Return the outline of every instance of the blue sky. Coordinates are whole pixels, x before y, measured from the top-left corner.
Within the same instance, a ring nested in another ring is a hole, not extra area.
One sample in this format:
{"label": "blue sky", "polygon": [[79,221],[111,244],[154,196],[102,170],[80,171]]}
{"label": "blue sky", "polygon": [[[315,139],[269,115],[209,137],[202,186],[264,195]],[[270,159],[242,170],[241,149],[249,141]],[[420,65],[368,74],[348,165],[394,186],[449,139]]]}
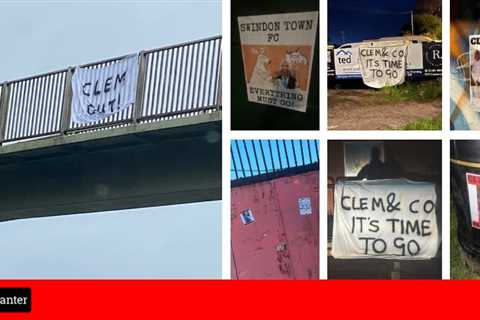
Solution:
{"label": "blue sky", "polygon": [[410,15],[408,12],[415,9],[416,5],[416,0],[389,1],[381,0],[364,0],[360,1],[356,0],[330,0],[328,6],[328,43],[340,45],[345,39],[345,43],[356,42],[368,39],[390,36],[398,36],[402,27],[406,24],[410,23]]}
{"label": "blue sky", "polygon": [[[221,203],[217,201],[187,205],[130,210],[116,212],[33,219],[0,223],[0,262],[0,278],[212,278],[221,276]],[[221,8],[220,1],[63,1],[10,1],[0,0],[0,31],[2,35],[2,48],[9,48],[0,51],[0,81],[10,80],[147,49],[213,36],[221,33]]]}
{"label": "blue sky", "polygon": [[129,278],[217,278],[221,276],[221,201],[190,204],[98,213],[8,221],[0,224],[0,242],[2,246],[0,253],[0,278],[25,279],[51,279],[112,278],[116,279]]}
{"label": "blue sky", "polygon": [[258,175],[278,170],[305,165],[318,162],[319,155],[318,145],[318,141],[312,140],[232,140],[231,145],[231,180]]}
{"label": "blue sky", "polygon": [[143,49],[150,49],[221,34],[221,1],[199,0],[179,1],[162,1],[158,0],[142,1],[103,0],[51,1],[0,0],[0,28],[2,35],[2,48],[8,47],[8,50],[0,50],[0,82],[86,63],[137,52]]}

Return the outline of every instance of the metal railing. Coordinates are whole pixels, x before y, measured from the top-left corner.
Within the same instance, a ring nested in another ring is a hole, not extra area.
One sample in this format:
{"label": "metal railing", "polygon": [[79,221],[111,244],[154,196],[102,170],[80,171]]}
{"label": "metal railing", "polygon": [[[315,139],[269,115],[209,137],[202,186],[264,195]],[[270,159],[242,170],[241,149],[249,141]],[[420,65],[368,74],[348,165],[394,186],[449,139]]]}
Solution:
{"label": "metal railing", "polygon": [[231,145],[231,176],[232,186],[247,183],[252,183],[298,172],[313,170],[318,168],[319,156],[319,146],[317,140],[232,140]]}
{"label": "metal railing", "polygon": [[[141,123],[193,116],[203,113],[221,110],[221,36],[209,38],[162,48],[139,52],[139,73],[136,98],[136,103],[131,107],[100,121],[83,124],[74,123],[71,118],[71,110],[72,92],[71,81],[74,71],[74,67],[0,84],[0,143],[18,141],[52,135],[77,133],[128,125],[134,123]],[[94,69],[109,65],[122,59],[123,56],[81,66],[90,69]]]}

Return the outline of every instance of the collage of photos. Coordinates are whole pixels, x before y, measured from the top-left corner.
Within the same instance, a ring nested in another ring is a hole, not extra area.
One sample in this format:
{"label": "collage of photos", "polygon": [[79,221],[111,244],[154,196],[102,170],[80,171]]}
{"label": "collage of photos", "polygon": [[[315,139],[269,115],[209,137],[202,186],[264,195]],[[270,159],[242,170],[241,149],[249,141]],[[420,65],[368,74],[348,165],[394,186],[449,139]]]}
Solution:
{"label": "collage of photos", "polygon": [[[32,4],[0,3],[0,29],[9,48],[0,52],[0,182],[0,242],[7,244],[0,252],[0,279],[219,279],[244,280],[413,279],[417,280],[480,279],[480,134],[480,51],[480,2],[471,0],[264,0],[228,0],[182,2],[146,1],[139,3],[112,1],[68,3],[42,0]],[[450,50],[450,63],[443,63],[443,49]],[[185,23],[202,17],[206,23]],[[120,23],[129,20],[135,28]],[[73,5],[79,16],[71,15]]]}
{"label": "collage of photos", "polygon": [[[480,102],[480,82],[475,77],[477,59],[480,66],[480,35],[476,35],[476,13],[480,13],[480,5],[473,1],[451,1],[451,78],[442,78],[442,1],[407,0],[394,2],[337,0],[328,2],[327,57],[327,107],[328,122],[327,130],[352,131],[386,130],[399,132],[395,139],[401,138],[401,131],[417,131],[466,130],[479,128],[475,98]],[[447,177],[442,178],[442,140],[351,140],[351,134],[346,141],[328,140],[328,146],[323,146],[328,164],[327,207],[320,205],[320,215],[327,213],[327,277],[333,279],[442,279],[442,198],[442,185]],[[311,17],[315,17],[315,8],[301,1],[287,4],[280,2],[273,11],[270,2],[250,8],[232,0],[231,21],[232,52],[231,89],[231,130],[315,130],[298,112],[310,113],[311,101],[318,101],[318,97],[310,91],[316,74],[309,71],[312,45],[314,54],[312,59],[318,58],[317,49],[316,22],[309,23]],[[282,225],[280,237],[265,227],[258,227],[263,236],[241,235],[244,226],[254,221],[255,211],[259,217],[280,215],[285,221],[285,210],[279,205],[263,205],[265,190],[254,192],[262,207],[252,210],[253,205],[238,206],[239,184],[256,183],[263,176],[282,176],[275,171],[274,160],[262,154],[270,144],[286,153],[295,148],[287,143],[282,149],[282,140],[232,141],[231,150],[232,197],[231,201],[232,233],[232,277],[236,279],[249,278],[312,278],[292,272],[303,267],[291,268],[299,258],[291,252],[297,244],[287,248],[289,238],[296,239]],[[475,152],[478,146],[474,142],[452,141],[451,147],[452,225],[450,229],[452,248],[451,278],[475,277],[480,268],[475,262],[478,255],[475,234],[477,205],[475,187],[479,183],[474,169],[480,170]],[[450,128],[442,128],[443,80],[451,82],[451,97]],[[254,240],[259,242],[249,259],[242,258],[240,243]],[[242,267],[244,259],[253,265],[251,271]],[[288,212],[298,218],[299,209],[295,207]],[[261,162],[257,152],[271,163]],[[272,235],[275,240],[269,248],[264,242],[271,241]],[[282,171],[281,156],[277,155],[280,167],[276,170]],[[251,218],[247,224],[242,217],[246,214]],[[269,192],[271,202],[276,193]],[[292,169],[287,161],[287,172]],[[306,251],[310,245],[303,244]]]}

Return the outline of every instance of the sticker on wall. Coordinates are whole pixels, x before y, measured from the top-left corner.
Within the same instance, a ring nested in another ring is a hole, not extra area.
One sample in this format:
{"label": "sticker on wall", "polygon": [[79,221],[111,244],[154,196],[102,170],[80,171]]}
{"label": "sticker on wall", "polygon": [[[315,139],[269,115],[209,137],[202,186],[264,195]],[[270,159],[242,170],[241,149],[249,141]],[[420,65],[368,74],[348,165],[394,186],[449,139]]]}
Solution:
{"label": "sticker on wall", "polygon": [[466,175],[467,186],[469,201],[471,224],[472,228],[480,229],[480,213],[479,209],[480,193],[480,175],[468,173]]}
{"label": "sticker on wall", "polygon": [[300,215],[310,215],[312,214],[311,199],[312,198],[306,197],[302,197],[304,198],[299,198],[298,201],[299,211]]}
{"label": "sticker on wall", "polygon": [[302,112],[306,112],[311,73],[318,19],[318,12],[308,12],[238,17],[238,21],[248,100],[252,102],[280,107]]}
{"label": "sticker on wall", "polygon": [[469,50],[470,62],[470,103],[473,110],[480,112],[480,35],[471,35],[469,39],[470,46]]}
{"label": "sticker on wall", "polygon": [[253,213],[251,209],[247,209],[240,213],[240,217],[244,225],[247,225],[254,222],[255,220]]}

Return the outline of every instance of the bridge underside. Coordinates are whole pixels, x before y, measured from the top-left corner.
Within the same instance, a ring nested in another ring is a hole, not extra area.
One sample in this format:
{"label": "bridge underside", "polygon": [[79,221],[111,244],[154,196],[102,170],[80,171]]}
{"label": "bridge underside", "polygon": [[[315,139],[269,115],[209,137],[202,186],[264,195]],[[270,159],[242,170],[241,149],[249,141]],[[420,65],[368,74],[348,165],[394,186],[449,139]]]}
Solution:
{"label": "bridge underside", "polygon": [[53,137],[3,146],[0,150],[0,221],[28,218],[115,210],[187,203],[221,199],[221,112],[190,117],[128,126],[111,129]]}

